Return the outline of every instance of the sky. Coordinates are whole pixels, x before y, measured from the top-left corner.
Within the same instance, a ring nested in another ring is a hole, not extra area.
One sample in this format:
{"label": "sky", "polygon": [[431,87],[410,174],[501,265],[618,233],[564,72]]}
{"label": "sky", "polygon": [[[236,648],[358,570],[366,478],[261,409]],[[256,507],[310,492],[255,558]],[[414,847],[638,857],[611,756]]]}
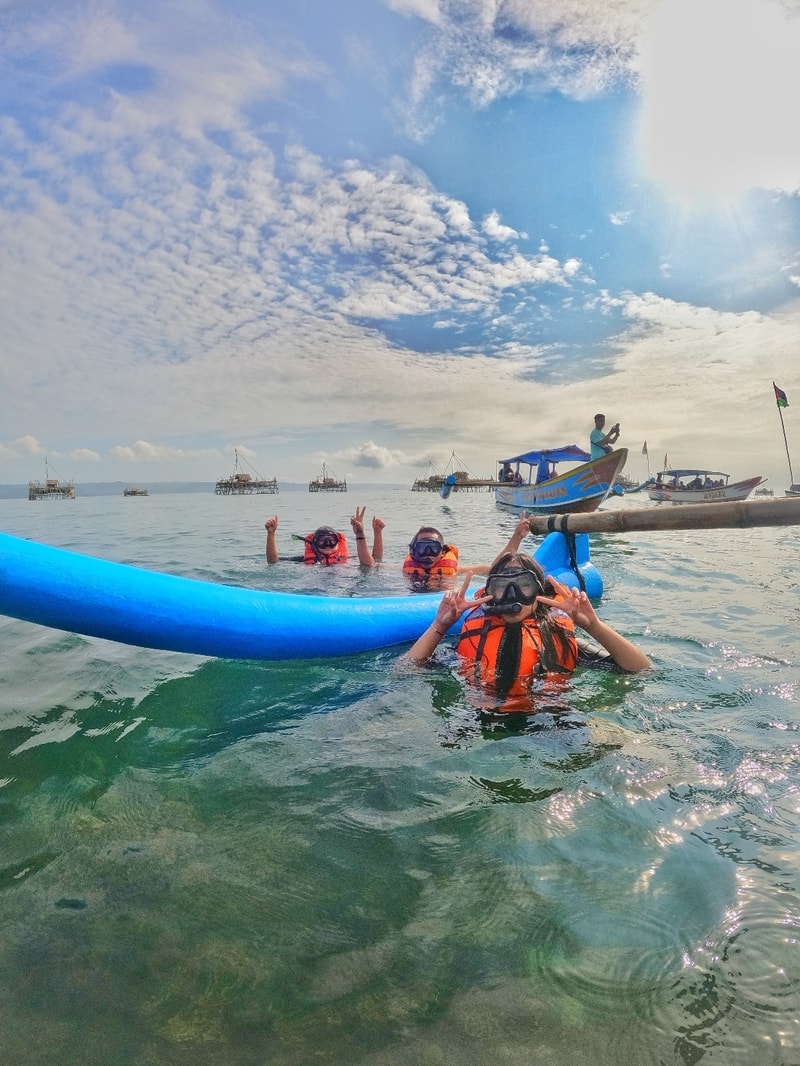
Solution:
{"label": "sky", "polygon": [[[800,473],[800,62],[800,0],[136,0],[0,0],[0,484],[24,483],[50,472],[77,481],[211,481],[233,472],[235,449],[261,475],[301,483],[326,470],[354,482],[400,484],[455,467],[491,477],[497,460],[535,448],[587,443],[596,411],[620,423],[628,474],[638,479],[669,464],[768,477],[777,495]],[[772,381],[786,392],[787,454]]]}

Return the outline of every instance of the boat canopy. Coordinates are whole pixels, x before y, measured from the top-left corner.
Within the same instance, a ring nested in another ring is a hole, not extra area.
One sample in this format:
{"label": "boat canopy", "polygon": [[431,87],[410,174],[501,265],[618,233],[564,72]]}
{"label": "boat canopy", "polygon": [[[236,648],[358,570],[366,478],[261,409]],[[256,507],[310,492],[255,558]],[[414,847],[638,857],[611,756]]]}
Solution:
{"label": "boat canopy", "polygon": [[568,461],[579,462],[585,462],[590,460],[590,454],[576,445],[572,444],[559,448],[532,451],[515,456],[508,459],[499,460],[499,464],[510,464],[522,462],[532,465],[537,465],[543,460],[555,463]]}
{"label": "boat canopy", "polygon": [[703,475],[730,478],[729,474],[723,472],[703,469],[669,469],[661,472],[661,476],[677,477],[679,478],[683,477]]}

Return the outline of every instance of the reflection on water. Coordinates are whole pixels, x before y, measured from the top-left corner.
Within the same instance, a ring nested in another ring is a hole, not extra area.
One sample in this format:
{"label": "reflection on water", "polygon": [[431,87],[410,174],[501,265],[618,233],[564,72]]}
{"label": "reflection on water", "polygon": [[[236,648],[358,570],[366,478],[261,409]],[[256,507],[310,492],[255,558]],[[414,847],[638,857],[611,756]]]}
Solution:
{"label": "reflection on water", "polygon": [[[5,654],[0,662],[0,991],[5,1007],[0,1045],[3,1061],[18,1064],[208,1064],[559,1064],[786,1064],[800,1060],[800,915],[796,856],[800,810],[796,533],[774,530],[603,538],[594,555],[607,585],[601,612],[645,647],[657,668],[644,680],[584,672],[553,700],[540,700],[524,715],[493,715],[475,707],[447,653],[429,670],[398,670],[396,650],[312,663],[232,663],[126,648],[0,619]],[[162,509],[132,532],[121,501],[93,501],[91,521],[73,509],[60,526],[41,512],[9,508],[7,528],[36,523],[38,539],[235,582],[310,589],[326,575],[263,565],[263,519],[257,499],[151,498]],[[483,559],[512,526],[481,493],[437,501],[387,493],[357,501],[387,519],[387,559],[398,564],[413,529],[432,520],[470,558]],[[281,529],[303,531],[324,518],[342,527],[347,503],[280,497]],[[340,592],[401,591],[399,568],[381,574],[337,573]]]}

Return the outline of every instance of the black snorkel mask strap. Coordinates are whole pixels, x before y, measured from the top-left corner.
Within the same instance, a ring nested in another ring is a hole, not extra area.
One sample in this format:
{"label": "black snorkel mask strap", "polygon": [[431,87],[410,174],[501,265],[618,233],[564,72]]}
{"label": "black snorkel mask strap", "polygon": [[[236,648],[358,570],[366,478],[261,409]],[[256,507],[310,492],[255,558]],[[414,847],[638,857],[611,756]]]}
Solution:
{"label": "black snorkel mask strap", "polygon": [[293,533],[291,535],[292,539],[297,540],[309,545],[313,545],[314,538],[312,534],[308,536],[300,535]]}

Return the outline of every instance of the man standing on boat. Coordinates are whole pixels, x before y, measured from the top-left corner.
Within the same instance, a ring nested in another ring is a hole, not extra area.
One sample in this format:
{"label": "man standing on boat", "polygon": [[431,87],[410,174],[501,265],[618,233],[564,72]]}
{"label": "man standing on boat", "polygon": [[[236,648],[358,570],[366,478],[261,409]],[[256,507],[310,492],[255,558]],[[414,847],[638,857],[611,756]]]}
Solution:
{"label": "man standing on boat", "polygon": [[595,427],[590,434],[591,460],[600,458],[604,455],[611,452],[619,437],[620,433],[619,423],[614,424],[608,432],[604,433],[606,418],[604,414],[599,413],[594,416]]}

